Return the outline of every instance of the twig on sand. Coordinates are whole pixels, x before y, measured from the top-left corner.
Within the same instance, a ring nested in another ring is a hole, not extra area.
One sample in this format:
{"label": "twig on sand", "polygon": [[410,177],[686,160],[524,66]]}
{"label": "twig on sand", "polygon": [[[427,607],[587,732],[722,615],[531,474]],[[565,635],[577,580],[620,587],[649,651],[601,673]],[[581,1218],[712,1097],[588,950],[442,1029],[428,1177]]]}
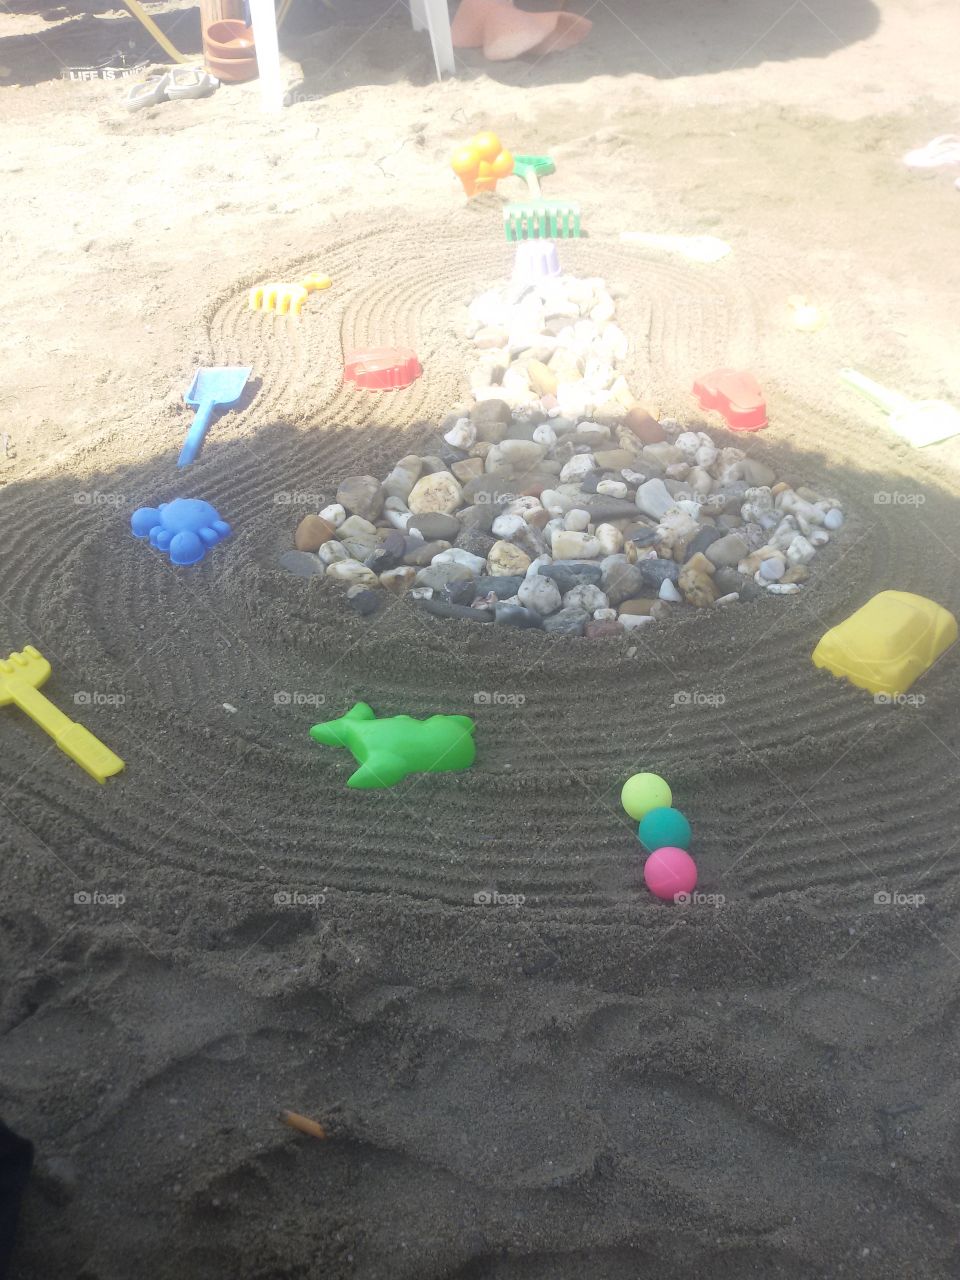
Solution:
{"label": "twig on sand", "polygon": [[321,1124],[298,1113],[283,1109],[280,1113],[280,1119],[290,1127],[302,1133],[321,1140],[326,1140],[329,1136],[328,1132]]}

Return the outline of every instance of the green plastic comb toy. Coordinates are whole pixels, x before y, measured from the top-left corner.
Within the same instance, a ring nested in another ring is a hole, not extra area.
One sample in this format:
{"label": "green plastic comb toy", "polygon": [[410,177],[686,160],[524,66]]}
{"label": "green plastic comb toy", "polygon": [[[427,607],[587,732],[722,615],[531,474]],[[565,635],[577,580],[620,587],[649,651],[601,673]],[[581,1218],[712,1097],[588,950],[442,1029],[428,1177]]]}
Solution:
{"label": "green plastic comb toy", "polygon": [[526,182],[532,198],[529,202],[507,204],[504,208],[505,235],[508,241],[536,238],[561,238],[580,237],[580,206],[574,202],[546,201],[542,197],[539,179],[555,172],[555,164],[549,156],[515,156],[514,161],[514,174]]}

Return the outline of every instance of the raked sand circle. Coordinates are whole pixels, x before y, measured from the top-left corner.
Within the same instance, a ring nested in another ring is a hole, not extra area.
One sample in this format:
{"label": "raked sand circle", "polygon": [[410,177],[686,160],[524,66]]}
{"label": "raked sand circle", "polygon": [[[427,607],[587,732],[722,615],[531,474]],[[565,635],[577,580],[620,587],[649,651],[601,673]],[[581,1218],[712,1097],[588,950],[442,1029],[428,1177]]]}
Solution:
{"label": "raked sand circle", "polygon": [[[775,387],[775,422],[752,454],[787,479],[836,496],[847,515],[841,538],[819,552],[820,567],[798,596],[752,600],[602,643],[433,619],[402,598],[373,618],[357,617],[340,591],[284,573],[277,563],[303,513],[277,495],[334,495],[342,478],[358,474],[386,475],[400,456],[421,452],[452,405],[465,400],[464,366],[469,350],[455,317],[468,299],[510,269],[510,247],[484,248],[435,224],[428,254],[414,256],[407,228],[376,231],[308,260],[329,270],[337,284],[299,327],[247,311],[242,287],[209,312],[209,361],[254,364],[261,393],[213,434],[189,481],[233,524],[236,533],[197,569],[178,572],[127,532],[125,514],[74,504],[75,480],[60,473],[9,487],[2,515],[8,605],[36,635],[56,635],[68,662],[100,687],[121,689],[137,715],[111,719],[109,708],[90,708],[89,724],[129,762],[89,829],[82,781],[52,756],[34,766],[33,739],[10,737],[11,764],[36,802],[36,834],[94,841],[118,860],[148,855],[181,877],[200,874],[242,886],[265,875],[365,892],[391,891],[466,905],[487,884],[526,894],[527,909],[616,910],[637,892],[636,844],[615,799],[622,777],[640,767],[668,776],[697,832],[702,877],[731,896],[845,888],[868,904],[879,878],[905,882],[923,872],[959,816],[943,705],[950,672],[937,668],[924,684],[928,701],[916,714],[885,708],[812,667],[808,657],[822,632],[882,587],[905,586],[957,608],[960,586],[953,558],[931,554],[933,529],[956,523],[955,499],[928,476],[910,481],[927,498],[921,523],[873,500],[878,486],[910,465],[876,437],[864,459],[861,428],[813,413],[787,382]],[[703,371],[762,335],[736,271],[708,272],[623,255],[618,245],[563,244],[564,266],[625,286],[621,326],[634,337],[625,369],[634,388],[680,408],[680,371]],[[382,714],[464,711],[477,720],[478,761],[467,774],[416,779],[375,797],[345,791],[351,760],[309,742],[309,724],[338,715],[360,697]],[[405,391],[375,396],[340,386],[341,347],[391,341],[415,346],[426,374]],[[100,483],[124,493],[130,508],[186,492],[172,468],[182,422],[168,415],[153,423],[158,457],[119,463]],[[222,779],[212,801],[189,803],[193,777]],[[170,778],[181,780],[186,810],[170,835]],[[945,857],[931,871],[928,885],[953,879],[955,864]],[[56,815],[38,802],[53,788],[61,797]],[[737,447],[737,439],[718,430],[720,447]],[[277,277],[299,264],[271,266]]]}

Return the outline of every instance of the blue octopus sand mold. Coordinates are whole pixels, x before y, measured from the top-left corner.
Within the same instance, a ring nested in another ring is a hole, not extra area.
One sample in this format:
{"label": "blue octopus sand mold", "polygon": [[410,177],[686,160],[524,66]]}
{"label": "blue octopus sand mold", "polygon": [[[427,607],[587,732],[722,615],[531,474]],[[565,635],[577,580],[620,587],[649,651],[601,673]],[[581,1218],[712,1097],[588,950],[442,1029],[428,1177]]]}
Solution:
{"label": "blue octopus sand mold", "polygon": [[151,545],[160,550],[168,553],[172,563],[183,566],[191,565],[203,559],[207,551],[230,534],[231,526],[221,519],[216,509],[210,503],[197,499],[178,498],[157,508],[143,507],[134,512],[131,521],[131,530],[137,538],[148,537]]}
{"label": "blue octopus sand mold", "polygon": [[349,778],[347,784],[349,788],[368,789],[393,786],[411,773],[457,771],[466,769],[474,762],[476,751],[473,736],[475,725],[471,718],[461,715],[434,715],[422,721],[403,714],[378,720],[370,706],[360,701],[341,718],[313,726],[309,733],[315,741],[326,745],[348,747],[360,767]]}

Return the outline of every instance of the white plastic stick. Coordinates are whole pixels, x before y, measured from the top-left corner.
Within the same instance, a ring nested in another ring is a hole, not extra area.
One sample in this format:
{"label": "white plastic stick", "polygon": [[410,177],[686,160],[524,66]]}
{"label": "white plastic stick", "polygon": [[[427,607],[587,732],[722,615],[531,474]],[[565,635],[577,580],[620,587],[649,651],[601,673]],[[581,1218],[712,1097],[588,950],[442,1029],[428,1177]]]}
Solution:
{"label": "white plastic stick", "polygon": [[262,110],[269,112],[281,112],[283,105],[284,92],[280,72],[279,51],[276,21],[275,0],[250,0],[250,10],[261,89]]}

